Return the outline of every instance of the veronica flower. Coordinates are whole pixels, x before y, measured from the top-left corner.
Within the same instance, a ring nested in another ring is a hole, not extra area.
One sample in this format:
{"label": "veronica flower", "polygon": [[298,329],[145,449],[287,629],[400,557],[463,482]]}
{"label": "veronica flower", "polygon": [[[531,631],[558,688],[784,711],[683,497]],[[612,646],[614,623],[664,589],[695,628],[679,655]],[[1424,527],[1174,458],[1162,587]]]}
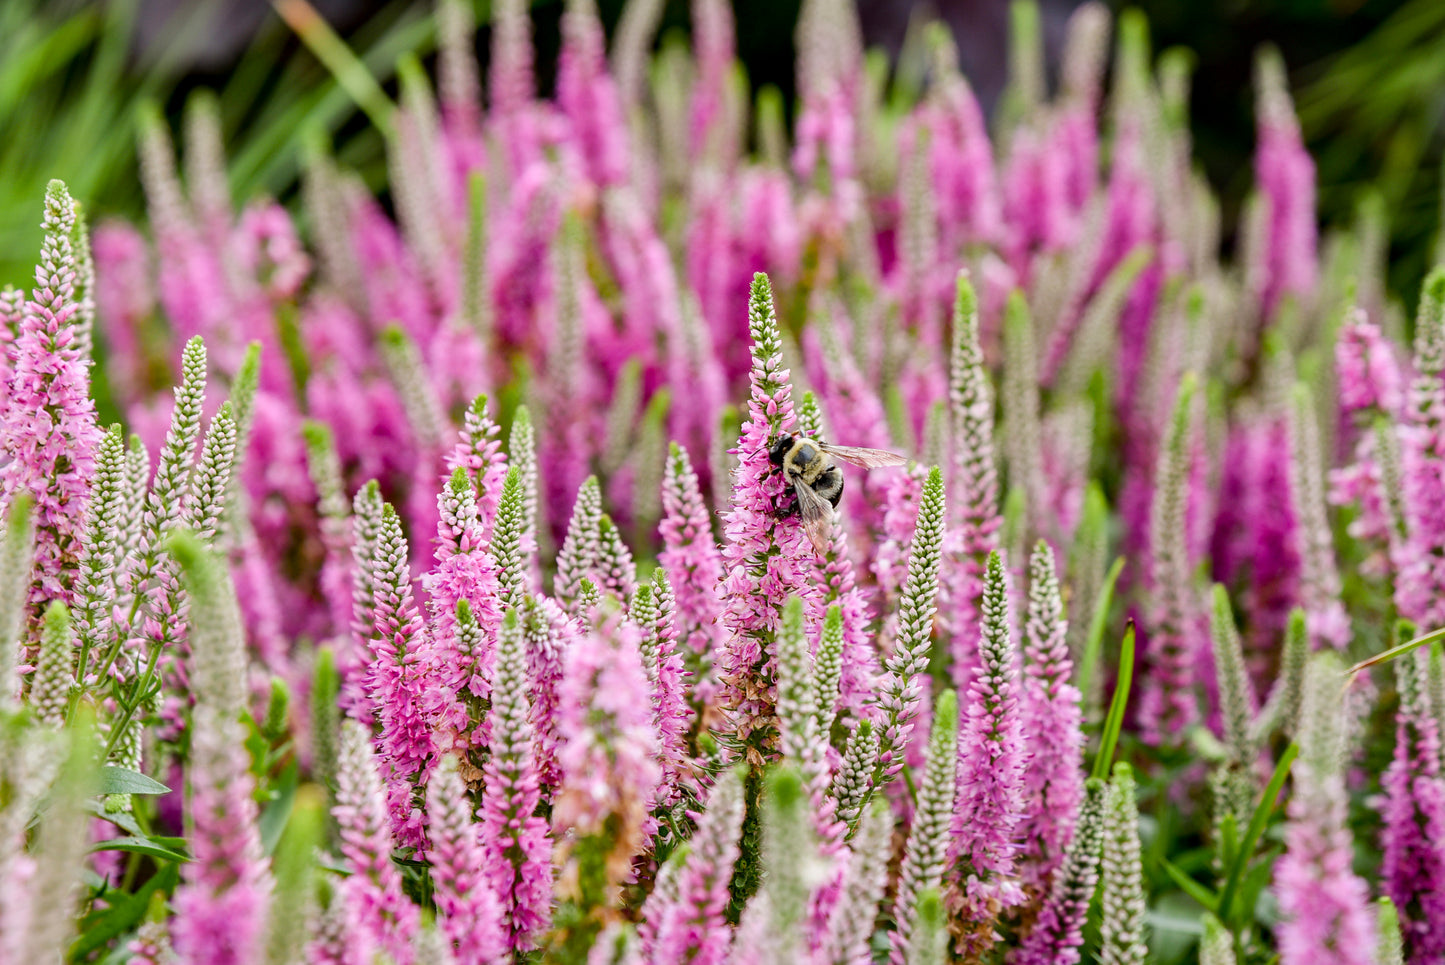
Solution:
{"label": "veronica flower", "polygon": [[497,898],[483,871],[483,856],[478,826],[473,824],[469,798],[458,774],[456,758],[449,755],[444,758],[428,788],[429,835],[433,846],[429,855],[438,908],[444,917],[441,927],[455,951],[457,965],[482,965],[498,960],[504,949]]}
{"label": "veronica flower", "polygon": [[1408,415],[1400,435],[1401,498],[1406,536],[1397,553],[1396,603],[1402,614],[1424,628],[1445,625],[1445,269],[1434,270],[1423,287],[1416,324],[1414,361],[1418,374],[1410,385]]}
{"label": "veronica flower", "polygon": [[176,917],[172,931],[178,957],[187,962],[214,962],[223,965],[257,962],[262,949],[269,890],[269,875],[262,853],[257,811],[243,725],[205,701],[198,703],[192,717],[190,792],[189,805],[192,859],[183,869],[184,882],[175,895]]}
{"label": "veronica flower", "polygon": [[884,737],[890,748],[879,760],[887,765],[887,773],[893,773],[902,766],[904,752],[911,734],[911,725],[918,716],[926,679],[925,675],[931,650],[931,634],[935,617],[946,512],[942,474],[935,466],[930,472],[924,487],[910,544],[907,577],[901,597],[894,653],[886,664],[887,675],[882,682],[878,703],[884,715]]}
{"label": "veronica flower", "polygon": [[611,889],[623,882],[634,855],[645,849],[646,817],[664,773],[658,762],[659,740],[650,710],[649,681],[643,669],[636,626],[613,616],[575,643],[568,655],[560,694],[559,731],[567,737],[558,754],[563,778],[554,798],[552,821],[560,839],[564,830],[570,831],[563,846],[563,876],[559,885],[565,894],[581,901],[596,884],[581,879],[599,858],[580,842],[598,835],[605,872],[604,892],[614,901]]}
{"label": "veronica flower", "polygon": [[550,918],[552,878],[551,849],[546,819],[535,815],[540,798],[540,777],[533,747],[533,730],[528,713],[528,677],[523,633],[514,609],[508,611],[498,643],[494,689],[491,757],[483,771],[485,784],[480,817],[484,864],[490,885],[501,901],[503,931],[509,948],[515,951],[530,949]]}
{"label": "veronica flower", "polygon": [[736,474],[733,507],[727,517],[722,592],[726,603],[721,620],[727,632],[716,664],[731,736],[750,763],[759,764],[776,754],[773,652],[783,604],[789,593],[799,593],[807,610],[819,607],[819,589],[809,577],[815,565],[815,553],[796,517],[778,519],[778,510],[789,496],[787,483],[769,462],[767,448],[774,439],[793,430],[796,422],[787,370],[781,367],[781,338],[773,310],[771,285],[761,272],[754,279],[748,308],[753,358],[748,415],[737,448],[741,463]]}
{"label": "veronica flower", "polygon": [[579,489],[569,522],[566,536],[557,556],[554,583],[554,595],[564,606],[575,600],[582,579],[595,573],[601,553],[601,492],[596,476],[589,476]]}
{"label": "veronica flower", "polygon": [[[1012,582],[999,550],[989,554],[983,594],[983,639],[979,648],[980,666],[969,687],[967,708],[958,743],[958,789],[953,812],[953,854],[957,856],[966,920],[976,923],[987,922],[1003,909],[1019,904],[1025,898],[1016,878],[1017,827],[1024,810],[1024,767],[1028,763],[1019,704],[1019,665],[1013,641]],[[990,947],[994,937],[986,926],[963,939],[967,947]]]}
{"label": "veronica flower", "polygon": [[673,442],[669,449],[662,492],[664,517],[659,528],[664,543],[657,560],[667,573],[677,601],[678,626],[681,639],[697,654],[711,656],[717,642],[715,627],[722,606],[716,589],[723,573],[720,554],[712,535],[710,517],[698,487],[698,480],[685,449]]}
{"label": "veronica flower", "polygon": [[3,519],[3,540],[0,544],[0,710],[13,711],[18,703],[21,682],[16,670],[25,628],[29,586],[33,560],[34,532],[30,497],[21,495],[8,502]]}
{"label": "veronica flower", "polygon": [[730,896],[728,887],[738,852],[738,839],[744,816],[743,780],[737,769],[725,771],[713,786],[705,809],[696,818],[698,826],[689,843],[689,849],[676,878],[674,895],[659,906],[647,903],[647,921],[651,923],[656,936],[652,943],[652,961],[690,962],[694,965],[721,965],[731,936],[724,914]]}
{"label": "veronica flower", "polygon": [[44,600],[72,601],[96,451],[101,438],[89,392],[88,365],[80,353],[73,320],[78,308],[76,288],[79,256],[74,247],[75,205],[62,181],[52,181],[47,188],[43,226],[45,234],[31,302],[24,307],[17,338],[7,349],[8,381],[1,442],[8,461],[0,475],[0,494],[7,504],[24,491],[34,500],[35,568],[28,599],[32,612],[31,638],[38,634],[38,608]]}
{"label": "veronica flower", "polygon": [[676,603],[664,570],[660,567],[654,570],[651,586],[638,587],[628,616],[638,627],[643,666],[649,680],[653,721],[659,737],[659,761],[664,771],[655,805],[666,806],[673,804],[693,778],[687,742],[693,715],[688,703],[688,672],[684,670],[682,656],[677,650]]}
{"label": "veronica flower", "polygon": [[1143,885],[1135,784],[1130,767],[1122,762],[1115,765],[1104,803],[1104,836],[1101,859],[1101,905],[1102,917],[1099,960],[1102,965],[1143,965],[1148,955],[1145,927],[1146,902]]}
{"label": "veronica flower", "polygon": [[388,804],[398,842],[415,847],[422,843],[422,815],[412,796],[423,787],[439,756],[430,711],[436,704],[435,683],[427,673],[434,655],[432,643],[421,620],[413,598],[407,543],[401,531],[400,519],[391,504],[385,504],[372,562],[373,628],[370,644],[373,657],[369,684],[374,711],[382,729],[377,744],[386,777]]}
{"label": "veronica flower", "polygon": [[1255,160],[1255,172],[1268,212],[1265,272],[1258,295],[1261,314],[1267,322],[1275,316],[1280,300],[1287,295],[1306,297],[1315,290],[1318,268],[1316,262],[1315,167],[1303,145],[1299,127],[1287,89],[1283,63],[1277,51],[1270,48],[1261,52],[1256,60],[1256,118],[1258,143]]}
{"label": "veronica flower", "polygon": [[309,421],[301,427],[306,444],[308,474],[317,492],[317,507],[321,537],[326,553],[318,583],[330,610],[333,633],[344,634],[350,622],[352,611],[352,577],[350,548],[352,527],[351,508],[345,494],[342,470],[331,431],[324,423]]}
{"label": "veronica flower", "polygon": [[333,813],[340,833],[342,855],[350,872],[337,899],[346,903],[357,928],[366,940],[390,954],[399,965],[411,962],[410,941],[419,924],[418,910],[403,893],[400,871],[391,860],[393,842],[385,792],[367,728],[349,718],[342,723],[341,748]]}
{"label": "veronica flower", "polygon": [[[1385,795],[1381,844],[1383,859],[1381,870],[1384,888],[1400,913],[1402,931],[1409,963],[1436,962],[1445,952],[1445,779],[1442,775],[1439,724],[1425,687],[1428,653],[1418,649],[1396,661],[1401,703],[1397,718],[1395,757],[1381,780]],[[1362,937],[1362,947],[1367,948],[1374,943]]]}
{"label": "veronica flower", "polygon": [[1029,592],[1022,699],[1023,726],[1035,755],[1024,775],[1029,809],[1021,825],[1025,874],[1036,886],[1048,881],[1057,869],[1072,836],[1075,818],[1083,800],[1082,750],[1084,741],[1081,725],[1080,694],[1070,682],[1073,668],[1067,641],[1067,632],[1052,549],[1042,540],[1037,543],[1029,562]]}
{"label": "veronica flower", "polygon": [[1344,778],[1345,730],[1339,710],[1339,661],[1328,655],[1319,655],[1310,664],[1306,672],[1299,739],[1301,754],[1295,765],[1295,788],[1287,808],[1286,851],[1275,868],[1275,886],[1284,920],[1279,928],[1279,948],[1283,965],[1305,965],[1309,963],[1366,963],[1374,960],[1375,924],[1365,884],[1352,873],[1353,849],[1346,820],[1348,799]]}
{"label": "veronica flower", "polygon": [[1098,879],[1098,869],[1104,836],[1104,808],[1105,786],[1101,779],[1090,779],[1079,808],[1075,831],[1055,872],[1050,890],[1038,917],[1012,961],[1021,965],[1036,963],[1040,965],[1075,965],[1080,959],[1080,949],[1084,943],[1083,928]]}
{"label": "veronica flower", "polygon": [[1197,606],[1190,577],[1190,564],[1183,538],[1188,484],[1188,449],[1193,421],[1195,378],[1186,374],[1178,394],[1167,435],[1159,452],[1150,522],[1151,567],[1153,624],[1144,662],[1143,689],[1139,711],[1140,723],[1146,739],[1154,743],[1177,742],[1184,728],[1197,719],[1198,707],[1192,684],[1195,678]]}
{"label": "veronica flower", "polygon": [[925,771],[899,875],[894,907],[895,930],[890,939],[890,960],[897,965],[908,960],[913,928],[917,919],[919,895],[941,886],[949,849],[949,815],[956,784],[958,721],[957,697],[951,689],[940,695],[933,716],[933,727],[927,754]]}
{"label": "veronica flower", "polygon": [[955,688],[966,687],[979,660],[978,616],[987,555],[998,546],[997,532],[1002,523],[998,500],[998,485],[993,450],[993,394],[979,341],[977,298],[966,276],[959,275],[954,314],[954,338],[950,366],[950,403],[953,426],[953,464],[951,469],[955,522],[945,551],[947,564],[942,573],[940,608],[950,616],[945,628],[951,642],[951,673]]}

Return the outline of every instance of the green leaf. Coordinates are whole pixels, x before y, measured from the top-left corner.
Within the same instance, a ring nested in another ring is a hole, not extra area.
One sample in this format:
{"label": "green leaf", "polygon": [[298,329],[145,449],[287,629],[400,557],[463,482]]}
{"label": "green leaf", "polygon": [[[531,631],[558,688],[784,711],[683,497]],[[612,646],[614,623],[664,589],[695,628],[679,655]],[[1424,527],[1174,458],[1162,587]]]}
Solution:
{"label": "green leaf", "polygon": [[111,812],[106,809],[103,801],[96,799],[88,799],[84,804],[84,809],[90,814],[114,824],[131,835],[138,836],[144,836],[143,832],[132,813],[127,811],[119,811]]}
{"label": "green leaf", "polygon": [[120,891],[110,891],[107,896],[108,907],[99,913],[88,916],[81,924],[82,931],[70,948],[68,957],[71,962],[87,960],[95,950],[101,948],[114,939],[130,931],[144,919],[153,894],[165,894],[173,890],[179,879],[179,864],[170,863],[165,865],[133,894],[128,895]]}
{"label": "green leaf", "polygon": [[299,781],[299,769],[293,760],[283,774],[275,791],[275,797],[260,815],[259,824],[264,854],[269,857],[273,854],[289,819],[294,804]]}
{"label": "green leaf", "polygon": [[[155,838],[128,836],[105,840],[96,844],[90,848],[90,853],[106,851],[121,851],[142,854],[167,861],[186,862],[190,860],[187,855],[163,844]],[[184,839],[169,839],[176,842]]]}
{"label": "green leaf", "polygon": [[1296,743],[1291,743],[1283,754],[1257,808],[1251,818],[1234,863],[1231,867],[1221,891],[1218,912],[1219,918],[1229,924],[1232,920],[1232,904],[1241,876],[1270,817],[1293,762],[1298,755],[1300,749]]}
{"label": "green leaf", "polygon": [[1432,644],[1436,641],[1445,640],[1445,626],[1417,637],[1358,663],[1346,670],[1345,675],[1349,676],[1378,664],[1390,661],[1419,647]]}
{"label": "green leaf", "polygon": [[1131,619],[1122,641],[1117,682],[1103,729],[1099,751],[1094,764],[1093,777],[1105,779],[1110,770],[1121,729],[1131,686],[1135,656],[1135,628]]}
{"label": "green leaf", "polygon": [[170,788],[139,772],[113,765],[105,765],[100,770],[100,794],[162,795],[170,792]]}
{"label": "green leaf", "polygon": [[1161,859],[1161,866],[1167,875],[1187,894],[1206,908],[1212,910],[1216,908],[1219,896],[1204,885],[1194,880],[1176,865],[1167,859]]}

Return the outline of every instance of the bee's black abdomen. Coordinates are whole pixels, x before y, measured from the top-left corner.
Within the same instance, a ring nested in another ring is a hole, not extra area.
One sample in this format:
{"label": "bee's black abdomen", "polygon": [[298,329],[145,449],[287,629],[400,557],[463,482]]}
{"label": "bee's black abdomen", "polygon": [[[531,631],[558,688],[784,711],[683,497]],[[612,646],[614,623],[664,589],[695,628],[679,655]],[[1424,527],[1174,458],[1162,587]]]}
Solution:
{"label": "bee's black abdomen", "polygon": [[814,482],[812,488],[817,494],[830,502],[835,508],[838,504],[842,496],[844,485],[844,478],[840,470],[835,466],[829,466]]}

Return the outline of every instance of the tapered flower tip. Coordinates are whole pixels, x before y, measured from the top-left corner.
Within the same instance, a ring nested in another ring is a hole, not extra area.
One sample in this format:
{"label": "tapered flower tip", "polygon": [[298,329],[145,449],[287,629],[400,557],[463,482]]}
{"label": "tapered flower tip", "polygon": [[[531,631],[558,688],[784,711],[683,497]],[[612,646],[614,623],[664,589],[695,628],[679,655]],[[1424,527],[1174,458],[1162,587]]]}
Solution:
{"label": "tapered flower tip", "polygon": [[47,216],[53,216],[74,221],[75,205],[70,195],[65,182],[59,179],[53,179],[48,182],[45,200]]}
{"label": "tapered flower tip", "polygon": [[1445,371],[1445,265],[1435,267],[1427,277],[1422,289],[1416,323],[1415,348],[1415,365],[1424,374],[1438,375]]}
{"label": "tapered flower tip", "polygon": [[976,316],[977,310],[977,295],[966,268],[958,272],[956,280],[956,290],[955,305],[956,317],[960,319],[967,319]]}

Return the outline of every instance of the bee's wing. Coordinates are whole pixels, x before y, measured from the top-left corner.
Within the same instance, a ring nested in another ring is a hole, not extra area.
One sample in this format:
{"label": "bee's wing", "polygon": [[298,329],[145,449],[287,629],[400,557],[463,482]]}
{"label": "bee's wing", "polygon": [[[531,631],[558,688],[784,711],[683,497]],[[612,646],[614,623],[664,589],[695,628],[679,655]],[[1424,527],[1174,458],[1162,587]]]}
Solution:
{"label": "bee's wing", "polygon": [[798,503],[799,513],[805,532],[819,556],[825,555],[828,543],[832,511],[830,504],[805,483],[798,481],[793,487]]}
{"label": "bee's wing", "polygon": [[842,461],[865,468],[875,468],[906,465],[908,461],[906,457],[890,451],[881,449],[824,444],[820,447],[829,454]]}

